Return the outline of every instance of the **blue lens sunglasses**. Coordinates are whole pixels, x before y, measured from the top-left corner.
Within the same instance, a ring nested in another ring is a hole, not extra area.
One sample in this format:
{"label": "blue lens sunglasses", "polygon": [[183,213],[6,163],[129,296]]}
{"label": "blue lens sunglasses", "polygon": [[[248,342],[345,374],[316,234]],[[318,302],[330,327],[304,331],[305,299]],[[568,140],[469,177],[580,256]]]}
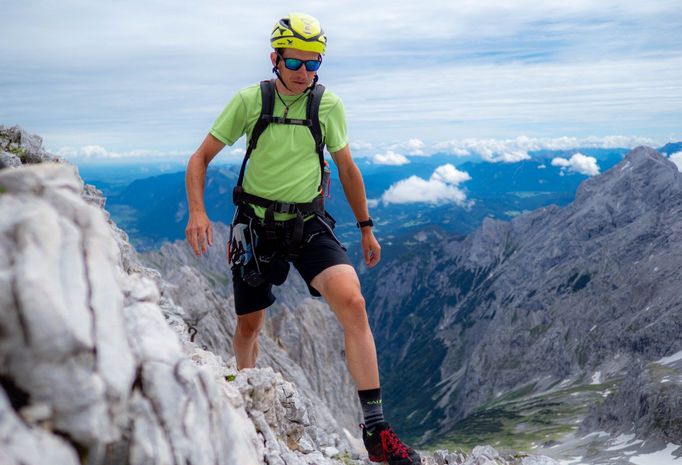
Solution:
{"label": "blue lens sunglasses", "polygon": [[307,71],[316,71],[320,68],[322,61],[321,59],[317,60],[302,60],[294,58],[285,58],[280,55],[280,57],[284,60],[284,64],[286,68],[293,71],[297,71],[304,64]]}

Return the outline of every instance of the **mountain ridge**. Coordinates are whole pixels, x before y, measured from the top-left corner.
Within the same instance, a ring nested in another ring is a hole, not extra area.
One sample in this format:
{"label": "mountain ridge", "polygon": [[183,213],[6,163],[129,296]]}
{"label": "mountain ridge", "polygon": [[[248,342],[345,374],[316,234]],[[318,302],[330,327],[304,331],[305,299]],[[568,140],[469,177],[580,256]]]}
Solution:
{"label": "mountain ridge", "polygon": [[[432,436],[444,435],[471,412],[491,401],[496,395],[525,387],[535,379],[534,392],[540,392],[568,379],[577,386],[601,370],[603,378],[623,373],[629,362],[637,359],[654,360],[682,348],[680,333],[682,323],[674,285],[682,249],[677,245],[682,237],[682,181],[675,165],[649,147],[632,150],[621,163],[605,173],[582,183],[575,201],[564,208],[547,207],[506,222],[487,219],[477,231],[459,240],[449,241],[447,236],[436,241],[403,264],[398,258],[384,265],[385,274],[370,284],[368,302],[373,327],[379,328],[378,338],[393,356],[381,369],[391,372],[393,366],[423,366],[412,375],[438,387],[427,391],[434,397],[427,405],[411,404],[403,400],[426,386],[419,384],[387,394],[409,407],[402,410],[407,418],[431,418]],[[407,426],[426,432],[425,427],[407,419]],[[409,342],[410,347],[393,346],[398,338]],[[646,315],[647,305],[656,307],[658,312]],[[391,288],[391,294],[380,291]]]}

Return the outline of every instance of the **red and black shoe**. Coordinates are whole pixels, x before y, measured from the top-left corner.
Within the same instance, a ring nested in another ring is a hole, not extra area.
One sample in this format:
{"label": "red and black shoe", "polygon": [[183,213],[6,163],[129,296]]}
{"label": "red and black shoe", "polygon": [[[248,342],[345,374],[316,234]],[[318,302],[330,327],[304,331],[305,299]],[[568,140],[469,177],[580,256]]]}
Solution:
{"label": "red and black shoe", "polygon": [[391,465],[416,465],[422,463],[420,455],[400,440],[387,422],[381,422],[369,430],[361,423],[363,441],[368,453],[370,461],[377,462],[387,462]]}

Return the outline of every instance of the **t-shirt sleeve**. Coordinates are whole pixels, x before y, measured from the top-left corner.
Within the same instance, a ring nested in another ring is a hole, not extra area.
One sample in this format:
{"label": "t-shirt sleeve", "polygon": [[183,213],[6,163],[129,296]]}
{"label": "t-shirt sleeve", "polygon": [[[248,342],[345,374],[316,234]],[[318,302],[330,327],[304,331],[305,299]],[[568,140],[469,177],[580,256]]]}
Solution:
{"label": "t-shirt sleeve", "polygon": [[237,93],[225,108],[215,121],[209,133],[225,144],[231,146],[246,132],[246,124],[247,120],[246,111],[246,106],[241,93]]}
{"label": "t-shirt sleeve", "polygon": [[345,110],[342,101],[339,99],[330,111],[327,118],[325,138],[325,142],[328,150],[331,153],[335,152],[345,147],[348,143],[347,128]]}

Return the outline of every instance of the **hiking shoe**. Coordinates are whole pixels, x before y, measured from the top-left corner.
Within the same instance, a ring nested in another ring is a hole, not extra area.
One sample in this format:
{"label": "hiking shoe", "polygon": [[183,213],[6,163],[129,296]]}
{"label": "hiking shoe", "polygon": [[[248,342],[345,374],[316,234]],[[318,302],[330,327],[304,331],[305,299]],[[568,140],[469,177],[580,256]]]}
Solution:
{"label": "hiking shoe", "polygon": [[367,430],[364,424],[360,424],[364,444],[368,452],[369,460],[375,462],[387,462],[391,465],[416,465],[422,463],[419,454],[411,448],[407,446],[400,440],[387,422],[382,422],[374,426],[371,430]]}

